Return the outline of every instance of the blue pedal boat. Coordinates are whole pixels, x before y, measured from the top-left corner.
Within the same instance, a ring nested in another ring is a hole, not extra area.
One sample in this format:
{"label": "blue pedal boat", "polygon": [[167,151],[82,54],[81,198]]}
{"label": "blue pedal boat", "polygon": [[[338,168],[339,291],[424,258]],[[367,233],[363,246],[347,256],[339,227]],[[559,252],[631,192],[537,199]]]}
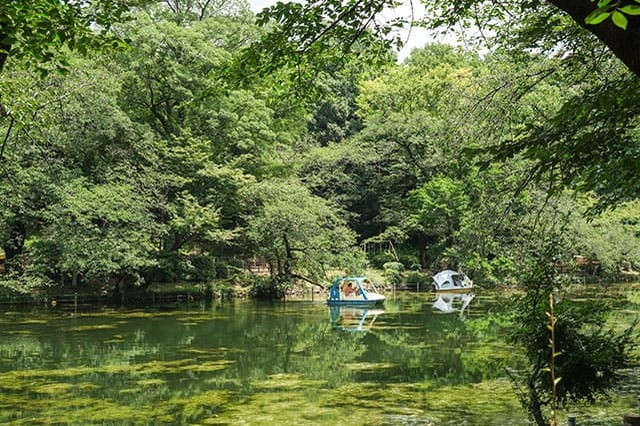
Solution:
{"label": "blue pedal boat", "polygon": [[385,300],[385,296],[379,293],[370,279],[366,277],[342,277],[333,281],[327,301],[328,305],[333,306],[371,306],[383,304]]}

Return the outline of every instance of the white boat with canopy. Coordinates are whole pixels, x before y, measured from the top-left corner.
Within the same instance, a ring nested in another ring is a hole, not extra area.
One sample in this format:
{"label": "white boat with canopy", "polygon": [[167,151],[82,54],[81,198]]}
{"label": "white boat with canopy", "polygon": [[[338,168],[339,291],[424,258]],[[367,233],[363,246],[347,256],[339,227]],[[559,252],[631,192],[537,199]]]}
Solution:
{"label": "white boat with canopy", "polygon": [[473,288],[473,282],[467,275],[462,272],[458,272],[451,270],[443,270],[432,277],[434,282],[435,290],[439,292],[444,291],[462,291],[466,292]]}

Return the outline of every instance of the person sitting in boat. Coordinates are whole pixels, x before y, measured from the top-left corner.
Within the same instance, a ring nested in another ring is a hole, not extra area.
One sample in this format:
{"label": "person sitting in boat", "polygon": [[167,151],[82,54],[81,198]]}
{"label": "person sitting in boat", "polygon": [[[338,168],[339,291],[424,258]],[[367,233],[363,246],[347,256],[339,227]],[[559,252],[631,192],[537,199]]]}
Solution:
{"label": "person sitting in boat", "polygon": [[345,297],[347,297],[351,295],[355,295],[354,296],[358,294],[358,289],[354,286],[352,282],[349,282],[345,290]]}

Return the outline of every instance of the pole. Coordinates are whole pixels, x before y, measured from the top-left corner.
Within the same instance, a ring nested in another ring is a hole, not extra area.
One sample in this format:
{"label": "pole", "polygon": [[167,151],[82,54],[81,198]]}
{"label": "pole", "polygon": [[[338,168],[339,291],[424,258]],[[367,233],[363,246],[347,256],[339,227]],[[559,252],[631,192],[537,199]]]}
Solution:
{"label": "pole", "polygon": [[574,416],[569,416],[568,419],[568,426],[576,426],[576,417]]}

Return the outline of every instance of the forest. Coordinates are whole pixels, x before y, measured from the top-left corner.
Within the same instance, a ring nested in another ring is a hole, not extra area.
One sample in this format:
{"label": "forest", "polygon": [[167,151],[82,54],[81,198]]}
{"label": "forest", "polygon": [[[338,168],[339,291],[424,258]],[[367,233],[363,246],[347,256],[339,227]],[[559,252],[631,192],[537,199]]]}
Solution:
{"label": "forest", "polygon": [[[476,289],[506,296],[485,316],[455,323],[480,334],[502,327],[499,338],[508,348],[505,359],[522,357],[519,371],[496,365],[507,376],[524,408],[537,425],[557,425],[557,406],[580,401],[591,402],[637,372],[637,310],[625,310],[623,321],[611,316],[611,300],[600,294],[609,284],[635,280],[640,272],[640,31],[640,6],[637,1],[533,0],[501,4],[479,0],[426,2],[424,19],[382,18],[384,10],[400,6],[391,0],[321,0],[309,3],[277,3],[256,14],[245,0],[25,0],[0,4],[0,300],[49,300],[45,295],[79,292],[108,297],[141,294],[159,286],[191,285],[211,295],[239,293],[258,299],[282,299],[298,286],[325,288],[338,275],[368,273],[385,285],[430,286],[432,274],[442,269],[461,269],[473,279]],[[396,54],[404,40],[393,32],[411,22],[434,33],[404,59]],[[312,335],[322,350],[343,338],[314,322]],[[410,344],[389,328],[391,345],[405,363]],[[575,282],[597,281],[593,296],[568,291]],[[20,356],[32,356],[9,332],[7,339]],[[420,356],[433,357],[421,334],[416,337]],[[458,44],[439,43],[438,31],[457,37]],[[638,292],[631,288],[624,297],[637,306]],[[307,362],[306,351],[297,347],[290,352]],[[267,350],[278,356],[284,347],[276,342]]]}
{"label": "forest", "polygon": [[245,1],[219,2],[148,2],[119,13],[108,32],[106,46],[97,47],[85,35],[54,50],[63,35],[41,50],[16,42],[11,55],[2,55],[0,78],[0,256],[4,257],[0,282],[5,292],[36,294],[43,289],[74,287],[109,295],[162,283],[192,282],[221,287],[240,282],[256,296],[279,297],[298,282],[326,286],[332,276],[375,268],[389,281],[429,284],[432,273],[443,268],[462,269],[481,287],[514,286],[523,263],[549,245],[556,270],[600,280],[633,280],[640,263],[640,210],[635,185],[639,141],[637,77],[615,55],[565,20],[566,52],[521,48],[517,39],[485,48],[477,44],[452,46],[429,41],[400,62],[389,44],[377,44],[362,36],[344,55],[337,34],[304,57],[295,57],[270,30],[269,18],[283,12],[276,5],[271,15],[255,15]]}

